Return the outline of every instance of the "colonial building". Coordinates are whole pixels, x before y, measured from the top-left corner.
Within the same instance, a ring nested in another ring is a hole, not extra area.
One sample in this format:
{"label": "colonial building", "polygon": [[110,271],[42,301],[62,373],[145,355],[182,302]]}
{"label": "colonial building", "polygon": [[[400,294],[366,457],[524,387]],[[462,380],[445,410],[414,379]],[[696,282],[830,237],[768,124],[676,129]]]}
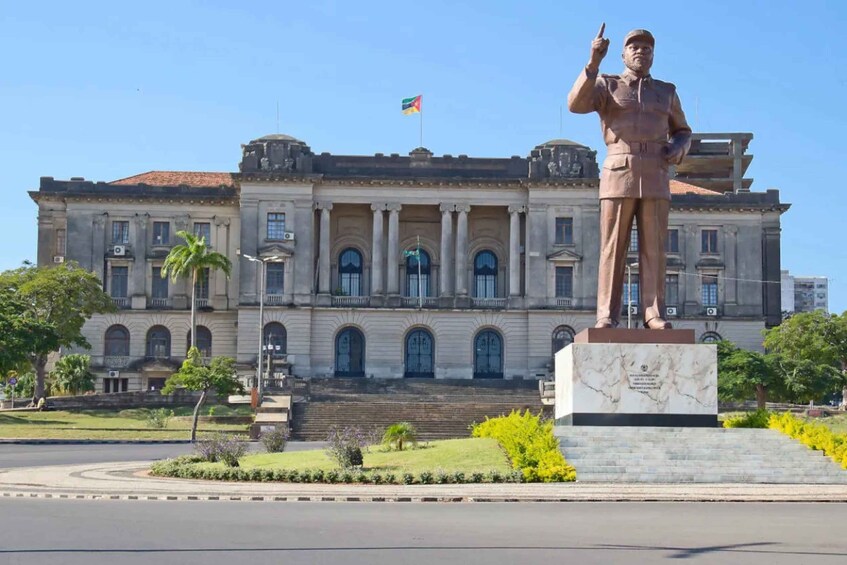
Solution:
{"label": "colonial building", "polygon": [[[84,328],[101,391],[159,388],[188,348],[190,287],[160,277],[161,264],[181,230],[193,231],[234,262],[232,277],[213,271],[197,283],[198,347],[208,356],[235,356],[245,377],[255,371],[261,341],[270,348],[275,370],[306,377],[538,378],[549,373],[553,353],[594,322],[599,248],[598,167],[594,150],[568,140],[554,140],[534,148],[527,157],[485,158],[433,154],[423,147],[404,155],[351,156],[314,153],[306,143],[286,135],[270,135],[245,144],[238,173],[150,172],[111,182],[43,179],[31,196],[39,206],[38,264],[74,261],[98,274],[120,310],[93,318]],[[746,169],[746,142],[734,151],[727,173],[709,173],[696,163],[681,168],[691,177],[712,177],[715,191],[674,180],[668,245],[667,314],[676,327],[695,329],[700,340],[730,339],[748,348],[760,348],[762,329],[780,321],[780,216],[787,208],[776,191],[752,192],[736,166]],[[638,267],[633,264],[624,302],[631,292],[634,320],[638,320]],[[264,300],[263,321],[259,319],[259,300]]]}

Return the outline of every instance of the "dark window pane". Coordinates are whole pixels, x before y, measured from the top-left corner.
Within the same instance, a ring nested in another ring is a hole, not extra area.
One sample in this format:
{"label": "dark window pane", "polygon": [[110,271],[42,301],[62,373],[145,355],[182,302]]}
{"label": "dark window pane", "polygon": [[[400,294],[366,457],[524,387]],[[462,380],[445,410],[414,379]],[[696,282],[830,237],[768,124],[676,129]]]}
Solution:
{"label": "dark window pane", "polygon": [[503,378],[502,339],[494,330],[482,330],[476,337],[474,341],[474,378]]}
{"label": "dark window pane", "polygon": [[497,259],[493,252],[486,250],[478,253],[475,258],[474,263],[474,296],[480,298],[493,298],[497,296],[496,282],[497,268]]}
{"label": "dark window pane", "polygon": [[111,275],[110,296],[114,298],[126,298],[128,289],[128,267],[111,266]]}
{"label": "dark window pane", "polygon": [[105,335],[105,356],[129,356],[129,342],[130,338],[128,330],[122,326],[112,326],[107,331]]}
{"label": "dark window pane", "polygon": [[411,332],[407,337],[406,341],[405,364],[405,377],[434,377],[434,348],[432,335],[426,330],[419,329]]}
{"label": "dark window pane", "polygon": [[284,294],[284,263],[272,262],[267,264],[266,281],[266,293],[272,295]]}
{"label": "dark window pane", "polygon": [[161,267],[152,267],[152,298],[161,299],[168,299],[168,279],[161,276]]}
{"label": "dark window pane", "polygon": [[679,297],[679,275],[673,274],[666,275],[665,287],[665,304],[671,306],[677,306]]}
{"label": "dark window pane", "polygon": [[573,218],[567,217],[557,217],[555,220],[555,244],[566,244],[568,245],[573,244]]}
{"label": "dark window pane", "polygon": [[169,245],[169,231],[170,226],[169,222],[153,222],[153,245]]}
{"label": "dark window pane", "polygon": [[701,280],[701,301],[704,306],[717,306],[718,302],[718,279],[717,275],[702,275]]}
{"label": "dark window pane", "polygon": [[554,330],[552,338],[552,351],[553,355],[568,345],[573,343],[574,335],[574,330],[568,326],[559,326]]}
{"label": "dark window pane", "polygon": [[362,255],[356,250],[351,248],[342,252],[339,262],[339,278],[341,294],[347,296],[362,296],[361,282],[362,272]]}
{"label": "dark window pane", "polygon": [[209,299],[209,269],[207,268],[202,270],[198,273],[195,290],[195,299]]}
{"label": "dark window pane", "polygon": [[112,244],[127,244],[129,240],[129,221],[112,221]]}
{"label": "dark window pane", "polygon": [[711,229],[706,229],[701,231],[701,249],[702,253],[718,253],[717,244],[717,230]]}
{"label": "dark window pane", "polygon": [[573,295],[573,267],[556,267],[555,272],[555,296],[559,298],[571,298]]}
{"label": "dark window pane", "polygon": [[272,322],[265,326],[263,338],[263,350],[267,352],[272,356],[283,355],[287,354],[287,332],[285,327],[281,324],[277,322]]}
{"label": "dark window pane", "polygon": [[359,330],[352,328],[346,328],[340,332],[336,340],[336,376],[364,376],[364,362],[365,346],[364,337]]}
{"label": "dark window pane", "polygon": [[285,213],[268,213],[267,218],[267,240],[284,240],[285,224]]}
{"label": "dark window pane", "polygon": [[669,229],[668,232],[666,246],[666,251],[669,253],[679,253],[679,229]]}

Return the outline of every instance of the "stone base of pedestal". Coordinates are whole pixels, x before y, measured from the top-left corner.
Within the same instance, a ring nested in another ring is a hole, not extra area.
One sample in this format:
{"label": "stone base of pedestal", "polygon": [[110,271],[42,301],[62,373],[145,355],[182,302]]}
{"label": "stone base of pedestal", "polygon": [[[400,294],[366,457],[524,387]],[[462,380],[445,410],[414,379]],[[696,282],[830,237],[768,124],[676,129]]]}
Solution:
{"label": "stone base of pedestal", "polygon": [[[574,343],[558,352],[555,357],[555,417],[557,425],[712,427],[717,426],[717,355],[715,345],[686,343],[690,338],[676,331],[617,330],[588,330],[578,335]],[[617,342],[612,342],[609,331],[617,333]],[[654,339],[665,343],[649,343]]]}

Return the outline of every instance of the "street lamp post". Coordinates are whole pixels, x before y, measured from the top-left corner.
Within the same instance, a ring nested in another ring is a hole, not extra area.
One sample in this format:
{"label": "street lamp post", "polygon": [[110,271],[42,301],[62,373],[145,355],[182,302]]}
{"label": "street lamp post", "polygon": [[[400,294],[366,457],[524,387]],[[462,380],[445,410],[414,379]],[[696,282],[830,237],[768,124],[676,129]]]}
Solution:
{"label": "street lamp post", "polygon": [[258,401],[260,404],[263,392],[262,382],[264,337],[263,336],[263,310],[265,289],[266,269],[265,263],[278,260],[278,256],[273,256],[265,258],[259,258],[242,253],[243,257],[252,262],[257,263],[257,271],[260,267],[261,263],[261,271],[259,279],[260,286],[259,289],[259,339],[259,347],[257,367],[257,389]]}
{"label": "street lamp post", "polygon": [[632,267],[637,267],[639,263],[635,262],[635,263],[626,263],[627,277],[627,327],[629,330],[632,326],[632,284],[631,271]]}

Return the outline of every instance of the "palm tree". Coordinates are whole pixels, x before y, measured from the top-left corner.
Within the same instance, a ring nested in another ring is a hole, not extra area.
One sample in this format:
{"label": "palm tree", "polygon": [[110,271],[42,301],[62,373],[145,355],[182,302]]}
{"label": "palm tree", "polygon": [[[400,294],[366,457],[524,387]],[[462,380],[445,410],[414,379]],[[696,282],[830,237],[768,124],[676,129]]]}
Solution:
{"label": "palm tree", "polygon": [[223,254],[209,250],[204,237],[198,237],[186,231],[178,231],[176,235],[186,241],[185,245],[180,244],[173,247],[164,261],[160,274],[164,278],[170,274],[171,280],[175,282],[180,278],[190,278],[192,283],[191,304],[191,345],[196,345],[196,300],[195,296],[198,277],[207,267],[210,271],[221,270],[229,277],[232,269],[231,261]]}
{"label": "palm tree", "polygon": [[383,443],[389,446],[395,446],[398,451],[402,451],[405,444],[410,443],[416,444],[417,440],[417,430],[410,422],[400,422],[390,425],[385,431],[383,437]]}

